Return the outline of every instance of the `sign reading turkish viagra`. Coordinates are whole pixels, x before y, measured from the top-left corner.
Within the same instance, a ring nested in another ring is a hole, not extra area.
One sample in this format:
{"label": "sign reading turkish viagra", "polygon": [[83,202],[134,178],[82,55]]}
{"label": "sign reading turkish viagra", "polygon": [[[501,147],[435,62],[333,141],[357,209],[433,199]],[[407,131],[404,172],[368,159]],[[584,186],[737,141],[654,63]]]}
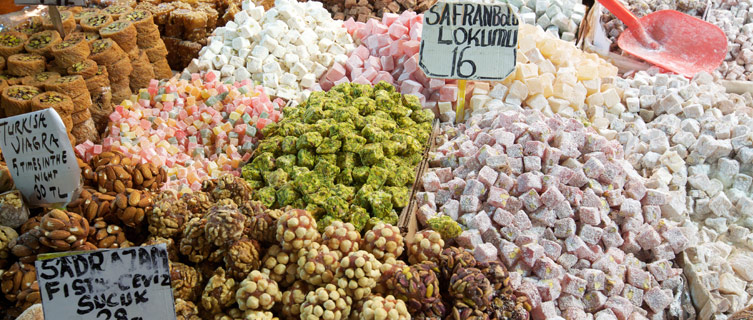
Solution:
{"label": "sign reading turkish viagra", "polygon": [[507,3],[497,3],[489,4],[470,2],[461,2],[439,1],[424,13],[419,65],[427,76],[435,78],[479,80],[503,80],[515,70],[519,19]]}

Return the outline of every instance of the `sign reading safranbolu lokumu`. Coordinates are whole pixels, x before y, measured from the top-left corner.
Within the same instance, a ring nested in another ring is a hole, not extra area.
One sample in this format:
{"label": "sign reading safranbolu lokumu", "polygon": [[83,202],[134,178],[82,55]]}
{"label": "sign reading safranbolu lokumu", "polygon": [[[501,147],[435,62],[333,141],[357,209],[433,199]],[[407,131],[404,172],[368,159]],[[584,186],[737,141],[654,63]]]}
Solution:
{"label": "sign reading safranbolu lokumu", "polygon": [[104,319],[121,320],[176,319],[172,291],[168,255],[165,244],[109,250],[100,250],[46,259],[42,257],[35,264],[44,314],[46,319],[86,320]]}
{"label": "sign reading safranbolu lokumu", "polygon": [[6,118],[0,119],[0,147],[16,187],[31,206],[61,206],[75,199],[80,185],[80,170],[64,125],[60,117],[54,109],[48,109],[27,113]]}
{"label": "sign reading safranbolu lokumu", "polygon": [[439,1],[424,13],[419,65],[429,77],[436,78],[479,80],[503,80],[515,70],[519,20],[507,3],[488,4],[468,2],[453,2]]}

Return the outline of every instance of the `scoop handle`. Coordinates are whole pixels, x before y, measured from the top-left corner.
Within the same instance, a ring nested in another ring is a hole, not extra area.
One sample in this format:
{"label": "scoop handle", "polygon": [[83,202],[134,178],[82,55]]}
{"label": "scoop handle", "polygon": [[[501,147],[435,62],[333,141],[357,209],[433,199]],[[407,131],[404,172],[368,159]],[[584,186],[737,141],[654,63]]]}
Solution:
{"label": "scoop handle", "polygon": [[639,42],[643,45],[654,49],[658,48],[658,43],[649,36],[645,29],[636,16],[621,3],[617,0],[598,0],[603,6],[625,24]]}

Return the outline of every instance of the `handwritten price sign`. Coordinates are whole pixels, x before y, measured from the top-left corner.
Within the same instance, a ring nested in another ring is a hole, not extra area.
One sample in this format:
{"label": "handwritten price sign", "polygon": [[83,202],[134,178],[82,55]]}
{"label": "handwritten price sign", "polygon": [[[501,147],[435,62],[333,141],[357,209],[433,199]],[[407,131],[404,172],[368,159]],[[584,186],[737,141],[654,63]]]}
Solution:
{"label": "handwritten price sign", "polygon": [[515,70],[518,35],[518,18],[506,3],[485,4],[465,2],[449,2],[439,1],[424,13],[419,65],[429,77],[439,78],[478,80],[503,80]]}

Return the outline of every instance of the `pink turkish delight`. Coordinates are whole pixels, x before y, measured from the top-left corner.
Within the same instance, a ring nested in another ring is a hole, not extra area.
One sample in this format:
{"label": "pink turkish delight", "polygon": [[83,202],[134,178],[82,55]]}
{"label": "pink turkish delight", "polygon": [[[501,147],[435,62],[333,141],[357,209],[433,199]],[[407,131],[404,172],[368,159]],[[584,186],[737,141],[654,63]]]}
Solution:
{"label": "pink turkish delight", "polygon": [[581,207],[578,211],[578,218],[581,223],[589,224],[594,226],[598,226],[601,221],[601,215],[598,209],[593,207]]}
{"label": "pink turkish delight", "polygon": [[498,260],[498,251],[496,247],[490,243],[482,243],[475,247],[474,252],[474,258],[478,261],[484,263]]}
{"label": "pink turkish delight", "polygon": [[572,295],[581,299],[585,293],[587,284],[585,280],[569,273],[566,273],[562,281],[562,292]]}
{"label": "pink turkish delight", "polygon": [[657,231],[651,226],[647,224],[643,224],[640,229],[639,233],[637,235],[636,239],[641,248],[645,250],[649,250],[654,248],[661,244],[661,237]]}
{"label": "pink turkish delight", "polygon": [[490,187],[496,182],[498,175],[497,171],[487,166],[485,166],[479,171],[478,176],[478,180],[482,183],[488,188]]}
{"label": "pink turkish delight", "polygon": [[422,179],[423,183],[424,190],[425,190],[429,192],[435,192],[439,190],[440,188],[441,182],[439,178],[435,172],[431,171],[426,173],[425,173]]}
{"label": "pink turkish delight", "polygon": [[657,287],[655,287],[648,290],[644,295],[644,301],[647,306],[653,311],[658,313],[661,312],[671,303],[672,299],[671,295],[669,295],[661,289]]}
{"label": "pink turkish delight", "polygon": [[601,240],[603,233],[603,229],[586,224],[584,224],[581,228],[579,235],[582,240],[588,244],[595,245],[599,244]]}
{"label": "pink turkish delight", "polygon": [[643,298],[644,290],[638,288],[629,284],[625,284],[621,294],[622,297],[626,299],[636,307],[640,307],[643,302]]}
{"label": "pink turkish delight", "polygon": [[542,301],[553,301],[558,299],[561,294],[561,284],[559,280],[555,279],[542,279],[544,280],[539,280],[536,284],[538,291]]}
{"label": "pink turkish delight", "polygon": [[564,202],[565,198],[559,190],[558,188],[550,188],[542,194],[541,197],[541,201],[546,207],[551,208],[555,207],[558,204]]}
{"label": "pink turkish delight", "polygon": [[[539,279],[551,279],[558,278],[564,270],[560,270],[561,266],[557,265],[551,258],[544,256],[534,262],[533,271]],[[525,252],[525,245],[523,251]],[[524,255],[524,261],[525,259],[525,253]]]}
{"label": "pink turkish delight", "polygon": [[596,312],[602,309],[606,303],[607,298],[602,292],[596,291],[592,291],[585,294],[583,298],[586,312]]}
{"label": "pink turkish delight", "polygon": [[546,239],[542,239],[541,238],[540,243],[544,249],[544,252],[546,256],[552,259],[556,259],[561,255],[561,251],[562,249],[560,244],[554,241],[553,241]]}
{"label": "pink turkish delight", "polygon": [[507,267],[510,268],[515,264],[520,257],[521,251],[515,244],[509,241],[503,239],[500,246],[499,251],[500,258]]}
{"label": "pink turkish delight", "polygon": [[634,307],[628,300],[622,297],[618,296],[610,296],[605,305],[607,309],[612,311],[612,313],[616,316],[618,320],[627,320],[628,318],[633,312]]}
{"label": "pink turkish delight", "polygon": [[537,260],[544,256],[544,250],[542,246],[536,243],[529,243],[521,247],[522,260],[527,266],[532,267],[534,266]]}
{"label": "pink turkish delight", "polygon": [[459,202],[460,204],[460,212],[467,213],[471,213],[479,211],[481,207],[480,201],[478,197],[470,195],[462,195]]}
{"label": "pink turkish delight", "polygon": [[521,210],[516,212],[513,219],[513,225],[519,229],[522,230],[527,230],[531,228],[532,224],[528,217],[528,215],[523,211]]}

